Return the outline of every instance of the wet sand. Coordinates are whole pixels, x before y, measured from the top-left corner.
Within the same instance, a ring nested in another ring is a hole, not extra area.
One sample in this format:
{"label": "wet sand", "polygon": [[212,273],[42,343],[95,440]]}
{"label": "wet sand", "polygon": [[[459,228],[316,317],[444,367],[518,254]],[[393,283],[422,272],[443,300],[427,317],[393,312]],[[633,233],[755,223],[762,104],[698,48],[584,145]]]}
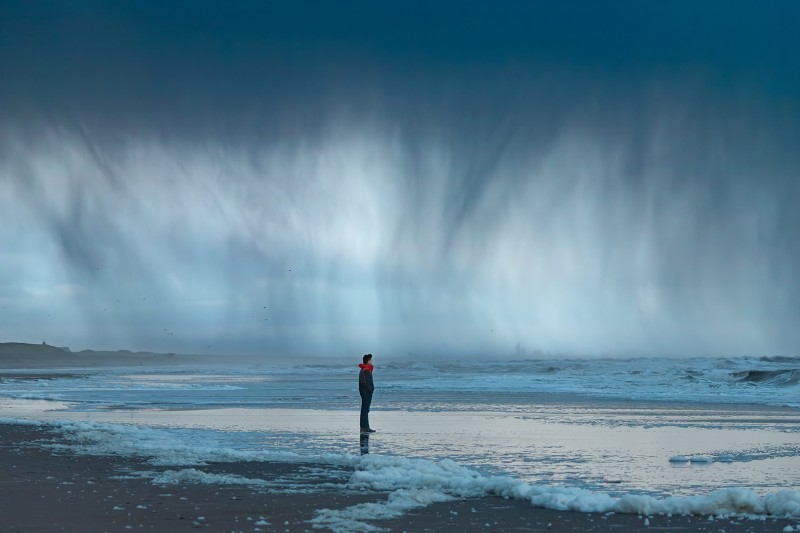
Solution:
{"label": "wet sand", "polygon": [[[314,517],[314,511],[321,507],[339,508],[380,499],[385,495],[348,492],[343,488],[350,474],[329,466],[319,470],[315,465],[279,463],[231,463],[197,466],[205,472],[230,474],[273,481],[276,486],[267,488],[237,485],[181,484],[154,484],[148,479],[129,478],[133,472],[179,470],[181,466],[152,466],[143,458],[77,455],[63,449],[52,449],[46,445],[62,443],[60,434],[46,427],[0,424],[0,501],[2,505],[0,531],[10,532],[59,531],[127,531],[140,529],[166,532],[200,528],[212,531],[304,531],[312,528],[307,521]],[[323,487],[327,482],[340,488]],[[285,490],[310,492],[286,493]]]}
{"label": "wet sand", "polygon": [[[254,486],[219,484],[153,484],[150,479],[133,476],[134,472],[176,470],[192,466],[152,466],[145,458],[77,455],[57,445],[65,443],[63,436],[50,426],[0,424],[0,530],[9,532],[68,531],[103,532],[140,530],[165,532],[198,529],[213,531],[321,531],[310,523],[320,509],[342,509],[362,503],[386,501],[387,493],[371,491],[354,491],[346,488],[351,472],[346,468],[327,465],[243,462],[210,464],[196,467],[206,473],[235,475],[267,481],[267,486]],[[706,517],[681,517],[621,515],[604,515],[536,509],[526,502],[487,497],[433,504],[390,520],[372,520],[371,525],[391,531],[677,531],[779,532],[788,525],[795,526],[796,520],[777,519],[757,520],[726,519],[710,520]]]}

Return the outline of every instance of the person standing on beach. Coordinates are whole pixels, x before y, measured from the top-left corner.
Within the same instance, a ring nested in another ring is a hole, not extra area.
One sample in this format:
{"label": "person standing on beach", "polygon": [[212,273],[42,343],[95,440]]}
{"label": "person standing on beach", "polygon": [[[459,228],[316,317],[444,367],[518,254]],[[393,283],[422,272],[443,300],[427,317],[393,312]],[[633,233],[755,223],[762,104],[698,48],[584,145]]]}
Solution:
{"label": "person standing on beach", "polygon": [[362,401],[360,419],[360,429],[362,433],[371,433],[376,431],[370,428],[368,416],[374,390],[373,376],[372,375],[374,367],[372,363],[373,354],[365,354],[362,359],[363,363],[358,365],[360,369],[359,376],[359,391]]}

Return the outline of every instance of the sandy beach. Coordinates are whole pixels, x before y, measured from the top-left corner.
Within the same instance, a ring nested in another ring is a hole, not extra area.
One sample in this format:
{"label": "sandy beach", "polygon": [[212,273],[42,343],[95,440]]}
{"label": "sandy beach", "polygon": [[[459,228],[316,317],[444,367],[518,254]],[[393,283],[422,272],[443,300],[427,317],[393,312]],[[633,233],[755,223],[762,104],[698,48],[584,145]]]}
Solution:
{"label": "sandy beach", "polygon": [[[345,468],[328,465],[250,462],[208,464],[194,467],[205,473],[261,480],[263,485],[191,483],[185,476],[179,483],[155,482],[156,475],[193,467],[153,466],[143,457],[77,455],[63,446],[67,441],[57,429],[46,425],[21,425],[0,423],[0,498],[2,502],[1,529],[8,532],[81,531],[91,532],[143,530],[164,532],[197,529],[212,531],[283,531],[342,530],[347,526],[318,524],[319,511],[326,509],[342,511],[363,504],[382,504],[389,495],[379,491],[349,490],[347,483],[352,473]],[[582,513],[537,509],[526,502],[487,497],[435,503],[395,518],[370,520],[369,525],[389,531],[676,531],[776,532],[795,525],[796,520],[723,518]]]}
{"label": "sandy beach", "polygon": [[[563,395],[520,394],[494,406],[443,392],[427,393],[407,386],[423,383],[414,368],[397,366],[381,376],[390,384],[382,405],[392,406],[391,390],[405,390],[394,402],[415,398],[418,404],[399,403],[374,415],[381,430],[366,445],[351,431],[352,413],[345,403],[332,408],[330,398],[349,398],[350,367],[312,366],[263,368],[260,364],[241,364],[233,371],[184,356],[166,366],[161,355],[92,352],[79,355],[39,346],[6,344],[1,379],[4,392],[0,423],[0,532],[79,531],[94,532],[142,530],[171,532],[186,529],[221,531],[634,531],[785,532],[799,530],[795,504],[796,410],[774,406],[585,401]],[[638,487],[663,487],[662,493],[687,497],[678,503],[658,503],[673,514],[644,514],[649,504],[637,501]],[[710,515],[726,509],[767,509],[736,487],[757,487],[780,505],[768,516]],[[715,463],[671,465],[666,459],[683,451],[715,458]],[[596,483],[595,492],[570,493],[569,475]],[[629,494],[633,507],[610,507],[603,493]],[[733,488],[736,502],[707,496],[717,488]],[[450,367],[446,375],[453,380],[455,369],[470,380],[469,368]],[[483,474],[463,466],[471,460],[486,467]],[[511,471],[530,484],[502,476]],[[539,501],[532,498],[534,488],[542,488]],[[526,493],[504,499],[518,488]],[[681,515],[683,507],[698,515]],[[576,500],[560,504],[561,496]],[[434,403],[436,410],[420,410]]]}

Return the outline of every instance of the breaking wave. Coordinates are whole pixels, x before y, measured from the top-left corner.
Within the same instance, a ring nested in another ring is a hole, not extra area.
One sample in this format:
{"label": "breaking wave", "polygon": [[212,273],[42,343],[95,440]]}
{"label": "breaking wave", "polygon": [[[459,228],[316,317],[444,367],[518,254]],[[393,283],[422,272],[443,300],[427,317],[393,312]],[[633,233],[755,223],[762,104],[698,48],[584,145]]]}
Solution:
{"label": "breaking wave", "polygon": [[756,384],[784,386],[800,384],[800,369],[768,370],[754,370],[735,371],[731,374],[737,381]]}

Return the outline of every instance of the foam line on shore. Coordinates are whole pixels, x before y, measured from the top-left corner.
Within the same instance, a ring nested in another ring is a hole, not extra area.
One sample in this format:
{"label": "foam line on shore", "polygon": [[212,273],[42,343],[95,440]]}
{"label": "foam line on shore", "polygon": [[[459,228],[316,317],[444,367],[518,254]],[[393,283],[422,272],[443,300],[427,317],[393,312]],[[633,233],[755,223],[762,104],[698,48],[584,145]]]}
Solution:
{"label": "foam line on shore", "polygon": [[[316,463],[352,467],[354,472],[348,484],[351,489],[387,491],[392,495],[381,512],[389,517],[402,510],[452,498],[477,497],[491,495],[528,501],[534,506],[564,511],[630,513],[647,515],[658,514],[722,515],[800,517],[800,491],[784,490],[761,495],[748,488],[726,488],[703,495],[663,497],[631,493],[618,497],[579,488],[529,484],[509,476],[488,476],[451,460],[432,461],[426,459],[379,455],[327,454],[304,454],[275,450],[246,451],[192,445],[163,430],[133,426],[87,422],[35,422],[0,418],[0,423],[21,423],[51,426],[64,432],[69,442],[48,444],[54,447],[66,448],[78,453],[94,455],[132,455],[148,457],[153,465],[199,465],[210,462],[261,461],[267,462]],[[319,520],[331,525],[340,519],[356,520],[363,511],[363,517],[374,519],[376,509],[347,509],[346,515],[322,513]]]}
{"label": "foam line on shore", "polygon": [[416,487],[436,488],[447,494],[462,497],[474,497],[488,494],[529,501],[535,506],[564,511],[629,513],[649,515],[661,514],[775,516],[800,517],[800,491],[786,490],[760,495],[748,488],[724,488],[705,495],[659,497],[643,494],[628,494],[618,497],[579,488],[532,485],[508,476],[485,476],[450,460],[434,462],[421,459],[375,456],[362,458],[351,480],[351,485],[381,490],[409,489]]}

